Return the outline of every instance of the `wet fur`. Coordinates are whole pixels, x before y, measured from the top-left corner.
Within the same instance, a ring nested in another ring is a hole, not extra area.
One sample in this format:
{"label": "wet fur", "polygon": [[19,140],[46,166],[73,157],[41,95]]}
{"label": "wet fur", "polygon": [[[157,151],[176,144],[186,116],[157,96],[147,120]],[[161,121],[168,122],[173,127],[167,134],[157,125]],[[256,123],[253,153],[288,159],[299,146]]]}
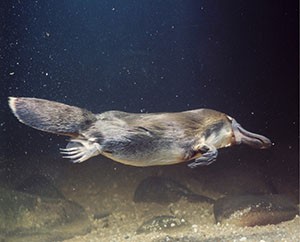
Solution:
{"label": "wet fur", "polygon": [[[174,113],[163,113],[141,114],[128,113],[119,111],[109,111],[98,114],[94,114],[84,109],[56,102],[41,99],[31,98],[12,98],[9,99],[9,104],[13,112],[20,122],[42,131],[71,136],[71,141],[61,153],[74,162],[81,162],[99,154],[103,155],[121,163],[138,166],[167,165],[196,159],[194,166],[199,165],[203,160],[207,159],[209,165],[216,158],[217,154],[217,149],[235,144],[235,140],[232,123],[236,121],[223,113],[208,109],[200,109]],[[261,137],[252,133],[251,136]],[[265,138],[267,144],[270,141]]]}
{"label": "wet fur", "polygon": [[31,98],[19,98],[9,97],[9,104],[13,112],[19,121],[36,129],[48,132],[54,133],[58,133],[64,135],[74,136],[78,136],[81,130],[85,129],[94,122],[96,121],[96,116],[87,110],[72,106],[56,102],[41,99]]}

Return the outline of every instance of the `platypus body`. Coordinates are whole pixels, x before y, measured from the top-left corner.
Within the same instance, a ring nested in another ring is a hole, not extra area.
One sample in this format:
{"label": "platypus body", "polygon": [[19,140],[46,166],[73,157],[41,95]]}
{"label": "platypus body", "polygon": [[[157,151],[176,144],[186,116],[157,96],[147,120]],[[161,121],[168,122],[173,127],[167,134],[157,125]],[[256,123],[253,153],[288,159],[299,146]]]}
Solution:
{"label": "platypus body", "polygon": [[10,97],[9,102],[10,107],[19,121],[35,129],[71,137],[70,141],[65,149],[61,149],[64,158],[69,158],[75,163],[84,161],[94,156],[101,154],[118,162],[129,165],[139,166],[167,165],[195,160],[188,165],[192,168],[201,165],[208,165],[216,159],[218,153],[217,149],[243,143],[261,149],[271,147],[271,141],[266,137],[246,131],[231,117],[223,113],[208,109],[201,109],[172,113],[161,113],[137,114],[118,111],[109,111],[98,114],[94,114],[84,109],[56,102],[36,98]]}

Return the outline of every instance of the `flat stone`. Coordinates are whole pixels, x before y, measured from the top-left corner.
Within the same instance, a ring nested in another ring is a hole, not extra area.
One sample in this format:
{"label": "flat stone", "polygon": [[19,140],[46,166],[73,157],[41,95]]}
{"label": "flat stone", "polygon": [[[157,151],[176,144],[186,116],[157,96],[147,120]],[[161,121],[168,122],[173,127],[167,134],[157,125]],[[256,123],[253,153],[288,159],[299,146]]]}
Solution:
{"label": "flat stone", "polygon": [[79,234],[84,234],[88,232],[90,228],[90,224],[87,215],[81,206],[73,202],[63,199],[56,199],[37,196],[30,194],[2,188],[0,186],[0,192],[1,196],[0,203],[0,233],[8,239],[15,241],[55,241],[72,237]]}
{"label": "flat stone", "polygon": [[240,196],[228,196],[220,199],[215,202],[214,207],[214,212],[215,218],[217,223],[228,224],[233,224],[239,226],[250,226],[248,227],[259,225],[277,224],[281,222],[291,220],[298,214],[298,210],[297,206],[293,203],[287,197],[280,195],[242,195]]}
{"label": "flat stone", "polygon": [[59,198],[63,199],[64,197],[62,194],[49,179],[44,176],[40,175],[31,175],[25,179],[19,184],[15,187],[15,190],[28,193],[34,195],[51,198]]}
{"label": "flat stone", "polygon": [[161,231],[177,228],[187,224],[186,220],[178,218],[174,216],[164,215],[160,216],[157,216],[150,219],[146,221],[138,228],[136,232],[137,234],[144,233],[156,232]]}
{"label": "flat stone", "polygon": [[214,200],[204,196],[195,193],[183,185],[176,181],[170,178],[156,176],[152,176],[143,180],[138,186],[135,191],[134,196],[134,202],[146,202],[165,203],[169,203],[178,201],[182,197],[188,198],[187,199],[192,202],[204,202],[213,203]]}

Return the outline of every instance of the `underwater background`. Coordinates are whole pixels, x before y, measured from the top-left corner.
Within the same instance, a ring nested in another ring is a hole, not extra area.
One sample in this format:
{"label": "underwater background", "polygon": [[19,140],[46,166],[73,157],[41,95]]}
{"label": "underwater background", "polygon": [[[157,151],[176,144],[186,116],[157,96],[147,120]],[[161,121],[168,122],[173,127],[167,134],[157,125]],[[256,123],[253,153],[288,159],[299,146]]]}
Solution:
{"label": "underwater background", "polygon": [[[261,151],[242,146],[221,150],[217,162],[226,170],[227,159],[238,166],[250,163],[259,167],[269,182],[274,177],[282,181],[290,180],[290,193],[297,191],[293,198],[298,197],[299,172],[299,1],[216,1],[147,0],[59,1],[31,1],[13,0],[1,2],[0,65],[1,84],[0,105],[0,182],[10,185],[17,183],[31,171],[55,178],[62,176],[60,169],[81,169],[101,170],[101,165],[111,166],[111,172],[116,167],[132,173],[134,168],[121,165],[99,156],[82,164],[71,164],[60,157],[59,148],[65,147],[67,138],[37,131],[18,122],[9,109],[7,102],[8,96],[19,96],[43,98],[85,108],[95,113],[111,110],[117,110],[136,113],[181,111],[200,108],[209,108],[223,112],[233,117],[246,129],[267,136],[275,145],[269,150]],[[171,168],[165,167],[161,169],[185,169],[186,163]]]}

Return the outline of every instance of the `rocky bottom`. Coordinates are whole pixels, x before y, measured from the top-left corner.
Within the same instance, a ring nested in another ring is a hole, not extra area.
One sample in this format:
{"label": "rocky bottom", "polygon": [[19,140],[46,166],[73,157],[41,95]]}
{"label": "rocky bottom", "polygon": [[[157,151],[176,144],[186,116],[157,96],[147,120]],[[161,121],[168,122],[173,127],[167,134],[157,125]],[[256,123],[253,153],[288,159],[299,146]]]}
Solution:
{"label": "rocky bottom", "polygon": [[[64,241],[71,242],[94,241],[130,241],[137,242],[144,241],[159,242],[180,241],[184,242],[215,241],[300,241],[300,225],[298,197],[299,193],[291,181],[285,180],[286,184],[276,185],[279,181],[265,179],[264,172],[253,166],[237,165],[225,167],[211,166],[195,170],[189,168],[184,165],[161,167],[138,168],[121,165],[104,158],[97,157],[81,164],[74,164],[64,163],[57,169],[52,167],[50,161],[45,162],[44,167],[39,167],[38,175],[30,169],[23,171],[23,175],[11,185],[1,189],[1,194],[6,194],[2,203],[6,204],[5,210],[0,208],[0,215],[6,216],[5,221],[0,221],[1,241]],[[10,202],[16,197],[22,199],[20,203]],[[7,228],[7,220],[12,224]],[[15,216],[10,218],[11,210]],[[27,200],[26,204],[22,203],[23,199]],[[40,211],[42,207],[47,211]],[[21,209],[23,213],[17,213]],[[285,187],[284,191],[279,189]]]}

